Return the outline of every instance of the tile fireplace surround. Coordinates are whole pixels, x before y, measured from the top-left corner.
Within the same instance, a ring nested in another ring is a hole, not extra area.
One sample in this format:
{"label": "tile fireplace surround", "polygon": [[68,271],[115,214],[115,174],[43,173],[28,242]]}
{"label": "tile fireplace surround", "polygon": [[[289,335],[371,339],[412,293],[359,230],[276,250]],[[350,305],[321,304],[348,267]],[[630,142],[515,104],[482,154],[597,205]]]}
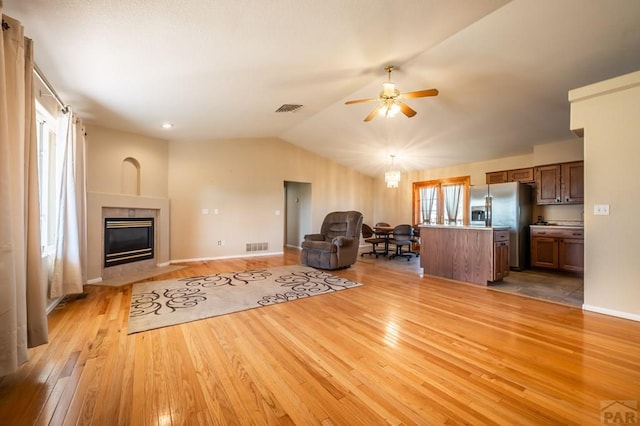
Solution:
{"label": "tile fireplace surround", "polygon": [[[169,264],[169,199],[159,198],[88,192],[87,201],[87,248],[88,253],[87,266],[88,284],[95,284],[107,279],[134,272],[138,272]],[[152,259],[104,268],[103,264],[104,252],[104,217],[155,217],[154,248],[154,258]]]}

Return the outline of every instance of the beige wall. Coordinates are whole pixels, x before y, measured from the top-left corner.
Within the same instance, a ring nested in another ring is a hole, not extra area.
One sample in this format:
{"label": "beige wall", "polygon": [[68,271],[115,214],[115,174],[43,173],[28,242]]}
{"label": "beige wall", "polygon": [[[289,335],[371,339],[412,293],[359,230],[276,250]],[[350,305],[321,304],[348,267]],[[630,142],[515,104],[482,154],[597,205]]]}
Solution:
{"label": "beige wall", "polygon": [[[640,71],[574,90],[569,93],[571,104],[571,130],[584,129],[585,183],[585,309],[607,313],[640,320],[640,264],[638,260],[638,243],[640,236],[637,217],[640,210],[640,180],[638,172],[640,121],[637,116],[640,109]],[[609,204],[610,216],[593,215],[594,204]]]}
{"label": "beige wall", "polygon": [[[374,211],[376,221],[382,221],[394,224],[403,223],[412,223],[412,183],[422,181],[470,175],[471,185],[479,185],[487,183],[484,175],[488,172],[529,167],[540,165],[583,160],[583,145],[582,138],[545,144],[534,146],[533,152],[529,154],[458,165],[449,167],[425,170],[402,174],[400,185],[398,189],[387,189],[382,175],[376,178],[374,185],[375,190]],[[539,206],[534,205],[533,214],[533,220],[539,215],[543,216],[545,220],[567,222],[583,222],[583,205]]]}
{"label": "beige wall", "polygon": [[[159,262],[241,256],[246,254],[246,243],[269,243],[268,253],[279,253],[285,243],[285,214],[284,181],[311,183],[310,218],[304,221],[307,228],[298,231],[303,234],[318,229],[326,213],[333,210],[355,209],[363,212],[366,223],[387,222],[395,224],[412,222],[411,211],[412,182],[456,176],[470,175],[472,184],[484,184],[486,172],[581,159],[581,140],[535,146],[533,153],[524,155],[403,174],[399,189],[386,189],[382,176],[375,178],[368,177],[278,139],[229,140],[225,141],[165,141],[94,126],[89,128],[88,163],[88,188],[94,203],[113,202],[116,193],[124,203],[132,200],[124,192],[122,178],[123,161],[131,156],[141,164],[141,204],[165,204],[170,198],[170,213],[163,216],[170,224],[170,235],[163,239],[170,246],[159,253],[167,253]],[[540,214],[551,220],[581,220],[582,206],[537,207],[535,215]],[[93,244],[93,251],[100,250],[101,229],[96,225],[89,228],[89,239]],[[99,276],[100,255],[93,259],[90,278]],[[204,208],[210,214],[202,214]]]}
{"label": "beige wall", "polygon": [[123,189],[126,185],[122,178],[128,169],[124,161],[130,157],[135,159],[140,165],[140,196],[167,198],[168,182],[167,172],[168,164],[168,141],[162,140],[96,126],[87,126],[87,133],[87,179],[88,191],[103,193],[116,194],[127,193]]}
{"label": "beige wall", "polygon": [[[177,141],[169,143],[169,197],[171,201],[171,260],[206,259],[247,255],[246,243],[269,242],[269,253],[281,253],[284,244],[285,214],[284,181],[311,183],[311,219],[309,233],[318,231],[326,213],[335,210],[360,210],[366,217],[371,217],[373,209],[371,193],[373,179],[275,138],[263,139],[201,141]],[[208,210],[208,214],[203,214],[203,209]]]}
{"label": "beige wall", "polygon": [[[168,141],[157,139],[95,126],[88,126],[87,131],[87,238],[88,253],[87,276],[89,282],[98,282],[103,278],[102,273],[103,256],[102,237],[103,233],[102,212],[103,207],[153,209],[158,211],[156,227],[156,249],[155,258],[158,265],[166,264],[170,261],[169,220],[169,202],[167,195]],[[122,178],[127,176],[127,166],[123,161],[128,158],[134,158],[140,166],[140,196],[133,196],[128,193],[126,184]]]}
{"label": "beige wall", "polygon": [[[636,243],[640,237],[635,221],[640,205],[640,180],[636,171],[640,147],[636,142],[640,129],[637,113],[640,108],[640,72],[571,91],[572,108],[571,129],[584,129],[584,148],[580,139],[536,146],[532,154],[403,174],[399,189],[386,189],[382,176],[370,178],[277,139],[169,142],[93,126],[88,128],[88,191],[97,193],[118,194],[122,191],[122,162],[130,156],[141,163],[141,195],[154,201],[171,198],[171,259],[194,259],[244,255],[246,242],[269,242],[270,251],[279,252],[283,245],[284,181],[312,183],[310,232],[318,229],[327,211],[342,209],[355,209],[364,212],[366,222],[386,221],[393,224],[411,222],[411,182],[455,176],[470,175],[472,184],[483,184],[485,172],[585,159],[585,308],[640,320],[640,290]],[[583,206],[551,206],[545,209],[546,219],[583,218]],[[593,216],[593,204],[610,204],[611,216]],[[224,246],[217,246],[217,240],[226,241]],[[209,215],[202,215],[202,209],[209,209]]]}
{"label": "beige wall", "polygon": [[[103,206],[157,208],[161,211],[160,242],[168,246],[159,248],[158,264],[174,260],[205,259],[246,255],[246,243],[269,242],[269,251],[251,254],[282,253],[285,230],[285,212],[284,181],[311,183],[310,218],[304,221],[308,229],[300,232],[316,232],[328,211],[357,209],[369,218],[372,214],[372,179],[359,173],[277,139],[213,141],[182,141],[170,142],[94,126],[88,129],[88,209],[94,219],[89,218],[89,280],[98,281],[100,277],[102,249],[101,244],[102,227],[98,215]],[[141,196],[133,197],[127,193],[122,181],[124,159],[131,157],[140,162]],[[202,214],[203,209],[208,209],[209,215]],[[217,241],[225,241],[220,247]]]}
{"label": "beige wall", "polygon": [[485,172],[520,168],[532,166],[533,160],[532,154],[524,155],[504,158],[481,162],[478,162],[402,174],[400,185],[398,189],[387,189],[382,175],[375,183],[375,212],[376,220],[393,224],[406,223],[413,224],[411,207],[412,203],[412,183],[422,181],[470,175],[471,185],[480,185],[486,183]]}
{"label": "beige wall", "polygon": [[538,166],[565,162],[580,161],[584,159],[583,138],[575,138],[570,140],[537,145],[533,149],[533,165]]}

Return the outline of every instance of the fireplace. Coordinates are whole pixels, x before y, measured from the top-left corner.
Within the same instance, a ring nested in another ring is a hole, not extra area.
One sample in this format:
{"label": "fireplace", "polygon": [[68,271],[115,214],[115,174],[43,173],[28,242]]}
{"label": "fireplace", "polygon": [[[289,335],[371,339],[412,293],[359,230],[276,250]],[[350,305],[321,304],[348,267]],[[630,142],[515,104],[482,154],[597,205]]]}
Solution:
{"label": "fireplace", "polygon": [[105,218],[104,227],[104,268],[108,267],[154,258],[154,218]]}

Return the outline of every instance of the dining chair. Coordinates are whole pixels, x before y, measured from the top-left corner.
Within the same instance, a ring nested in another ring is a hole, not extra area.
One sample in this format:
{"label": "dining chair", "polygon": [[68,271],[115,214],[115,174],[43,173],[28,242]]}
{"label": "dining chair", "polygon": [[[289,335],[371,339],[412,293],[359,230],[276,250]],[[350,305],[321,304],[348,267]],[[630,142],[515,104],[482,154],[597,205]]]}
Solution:
{"label": "dining chair", "polygon": [[372,251],[363,253],[361,253],[361,258],[365,255],[375,255],[376,259],[380,254],[385,255],[385,251],[378,251],[377,249],[379,244],[382,244],[384,246],[387,240],[386,238],[377,236],[372,228],[367,224],[363,223],[362,228],[362,235],[365,242],[372,244]]}
{"label": "dining chair", "polygon": [[[392,235],[389,240],[389,244],[395,246],[395,252],[390,255],[389,259],[400,257],[406,258],[408,262],[416,253],[410,250],[414,242],[412,239],[413,237],[413,229],[411,225],[406,224],[402,224],[394,227]],[[407,247],[406,251],[403,251],[403,247]]]}

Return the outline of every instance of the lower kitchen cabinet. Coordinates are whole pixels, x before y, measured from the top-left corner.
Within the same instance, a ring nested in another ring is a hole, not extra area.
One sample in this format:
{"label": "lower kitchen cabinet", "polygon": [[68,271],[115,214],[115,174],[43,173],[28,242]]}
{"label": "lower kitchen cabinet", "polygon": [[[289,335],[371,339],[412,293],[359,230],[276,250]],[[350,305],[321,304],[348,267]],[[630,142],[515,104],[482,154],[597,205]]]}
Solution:
{"label": "lower kitchen cabinet", "polygon": [[510,240],[509,227],[483,227],[436,225],[421,225],[420,230],[421,235],[420,256],[420,262],[425,274],[466,282],[484,285],[501,280],[509,274],[510,262]]}
{"label": "lower kitchen cabinet", "polygon": [[498,281],[508,276],[510,272],[510,238],[509,231],[494,231],[494,268],[493,281]]}
{"label": "lower kitchen cabinet", "polygon": [[559,256],[558,265],[559,269],[568,271],[583,272],[584,270],[584,239],[565,239],[567,238],[559,240]]}
{"label": "lower kitchen cabinet", "polygon": [[533,267],[553,269],[574,272],[584,272],[584,229],[575,227],[547,226],[531,226],[531,266]]}
{"label": "lower kitchen cabinet", "polygon": [[558,242],[556,238],[535,236],[532,235],[531,240],[531,266],[538,267],[558,269],[559,247]]}

